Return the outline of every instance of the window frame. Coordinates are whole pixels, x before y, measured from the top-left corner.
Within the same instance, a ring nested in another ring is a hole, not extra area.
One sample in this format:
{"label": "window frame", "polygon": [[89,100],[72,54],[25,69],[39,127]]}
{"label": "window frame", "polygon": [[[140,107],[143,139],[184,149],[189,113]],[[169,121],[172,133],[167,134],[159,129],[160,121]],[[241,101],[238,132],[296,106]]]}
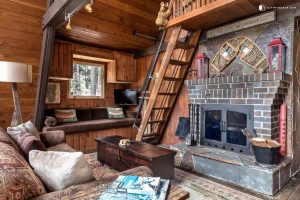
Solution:
{"label": "window frame", "polygon": [[100,62],[88,60],[77,59],[73,59],[72,72],[72,76],[73,74],[73,67],[74,63],[78,63],[88,65],[98,65],[98,66],[103,68],[103,95],[101,96],[75,96],[71,95],[71,81],[74,79],[71,79],[69,80],[67,85],[68,85],[67,89],[68,95],[68,99],[83,99],[88,100],[105,99],[106,93],[106,65],[104,62]]}

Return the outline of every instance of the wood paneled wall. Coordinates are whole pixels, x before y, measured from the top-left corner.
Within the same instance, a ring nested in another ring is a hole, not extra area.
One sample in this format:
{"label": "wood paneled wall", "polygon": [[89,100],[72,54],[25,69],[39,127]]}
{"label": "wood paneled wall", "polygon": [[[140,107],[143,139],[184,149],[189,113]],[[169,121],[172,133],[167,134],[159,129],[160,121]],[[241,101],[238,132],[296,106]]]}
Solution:
{"label": "wood paneled wall", "polygon": [[[114,89],[122,89],[127,86],[125,85],[119,84],[115,84],[107,83],[106,79],[105,81],[105,98],[103,99],[92,99],[68,98],[69,86],[69,80],[60,80],[50,79],[49,82],[59,82],[61,85],[61,103],[59,104],[47,104],[46,107],[47,109],[58,108],[78,108],[97,107],[114,106]],[[92,47],[73,44],[73,53],[81,55],[107,59],[114,59],[113,52],[102,49],[94,48]],[[107,73],[107,67],[105,63],[104,62],[105,69],[105,73]],[[108,76],[105,76],[105,80],[106,78]]]}
{"label": "wood paneled wall", "polygon": [[[189,98],[187,90],[185,86],[184,85],[181,91],[180,96],[172,113],[172,115],[169,122],[164,134],[162,141],[163,144],[175,144],[180,142],[184,142],[180,138],[175,136],[175,134],[177,127],[179,119],[179,117],[188,117],[188,110]],[[136,88],[141,89],[143,85],[146,74],[151,62],[152,56],[144,56],[146,57],[139,58],[136,60],[137,78],[137,82],[131,85],[132,88]],[[163,56],[161,55],[159,60],[158,63],[161,62]],[[190,79],[189,75],[187,78]]]}
{"label": "wood paneled wall", "polygon": [[116,135],[122,136],[126,138],[133,139],[135,139],[136,133],[137,135],[137,130],[136,128],[128,127],[121,127],[123,128],[103,129],[105,130],[87,132],[77,133],[66,134],[66,140],[67,144],[74,148],[75,150],[80,151],[86,153],[96,152],[97,148],[97,144],[95,140],[96,138],[109,136]]}
{"label": "wood paneled wall", "polygon": [[[18,84],[21,103],[21,108],[24,120],[32,119],[33,115],[36,88],[37,86],[38,70],[40,55],[42,37],[41,24],[42,17],[45,11],[46,1],[26,0],[0,0],[0,60],[7,61],[26,63],[33,65],[33,82],[26,84],[22,83]],[[12,98],[11,85],[10,83],[0,83],[0,126],[4,128],[10,125],[11,120],[14,107]]]}

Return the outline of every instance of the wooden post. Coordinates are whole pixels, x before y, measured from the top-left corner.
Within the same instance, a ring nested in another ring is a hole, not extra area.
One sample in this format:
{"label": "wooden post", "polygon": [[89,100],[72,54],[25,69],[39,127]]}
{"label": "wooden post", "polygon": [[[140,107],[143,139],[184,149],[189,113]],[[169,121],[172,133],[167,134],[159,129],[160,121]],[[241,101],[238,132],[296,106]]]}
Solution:
{"label": "wooden post", "polygon": [[41,57],[39,69],[39,76],[37,89],[36,93],[35,110],[34,121],[35,125],[40,132],[42,128],[44,117],[45,103],[47,88],[49,74],[51,63],[52,56],[52,52],[55,35],[55,31],[54,27],[47,27],[44,31],[43,36],[42,49],[41,53]]}
{"label": "wooden post", "polygon": [[14,105],[14,111],[11,123],[11,127],[14,127],[22,123],[23,123],[23,122],[20,106],[19,95],[18,90],[17,83],[12,83],[12,89]]}
{"label": "wooden post", "polygon": [[53,46],[55,37],[55,30],[65,22],[65,13],[72,13],[73,15],[81,9],[85,4],[89,2],[89,0],[64,0],[58,1],[48,0],[47,3],[48,8],[43,18],[43,22],[42,29],[44,30],[43,35],[42,47],[41,54],[39,70],[38,87],[37,86],[36,96],[34,117],[34,121],[35,125],[39,131],[41,131],[43,124],[44,117],[45,103],[47,88],[49,74],[51,63]]}

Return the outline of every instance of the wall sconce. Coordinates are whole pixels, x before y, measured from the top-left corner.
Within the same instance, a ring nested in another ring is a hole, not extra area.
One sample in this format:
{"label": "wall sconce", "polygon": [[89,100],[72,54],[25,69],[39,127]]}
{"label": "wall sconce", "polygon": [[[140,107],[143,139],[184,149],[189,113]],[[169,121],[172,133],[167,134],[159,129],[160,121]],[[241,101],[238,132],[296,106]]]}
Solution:
{"label": "wall sconce", "polygon": [[197,55],[195,65],[196,63],[197,74],[197,78],[203,79],[204,78],[208,78],[209,74],[209,60],[205,54],[203,53],[201,53]]}
{"label": "wall sconce", "polygon": [[268,46],[268,57],[269,67],[269,71],[272,72],[276,71],[281,72],[283,71],[285,67],[286,53],[286,46],[283,42],[281,38],[276,38],[272,40],[272,41]]}
{"label": "wall sconce", "polygon": [[72,30],[71,19],[71,14],[69,13],[67,14],[66,12],[65,19],[66,20],[68,20],[68,24],[66,26],[67,31],[68,30]]}
{"label": "wall sconce", "polygon": [[93,11],[93,7],[92,9],[93,4],[93,0],[91,0],[90,3],[86,4],[84,8],[87,12],[92,13]]}

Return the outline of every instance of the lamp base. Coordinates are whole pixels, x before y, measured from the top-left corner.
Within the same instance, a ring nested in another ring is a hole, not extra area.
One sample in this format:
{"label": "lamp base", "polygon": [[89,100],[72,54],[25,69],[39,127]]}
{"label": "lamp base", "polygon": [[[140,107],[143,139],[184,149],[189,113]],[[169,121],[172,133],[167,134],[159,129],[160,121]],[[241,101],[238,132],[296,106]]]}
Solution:
{"label": "lamp base", "polygon": [[17,126],[18,125],[22,123],[23,123],[23,122],[20,106],[19,95],[18,90],[17,83],[12,83],[12,89],[14,105],[15,107],[11,123],[11,127]]}

